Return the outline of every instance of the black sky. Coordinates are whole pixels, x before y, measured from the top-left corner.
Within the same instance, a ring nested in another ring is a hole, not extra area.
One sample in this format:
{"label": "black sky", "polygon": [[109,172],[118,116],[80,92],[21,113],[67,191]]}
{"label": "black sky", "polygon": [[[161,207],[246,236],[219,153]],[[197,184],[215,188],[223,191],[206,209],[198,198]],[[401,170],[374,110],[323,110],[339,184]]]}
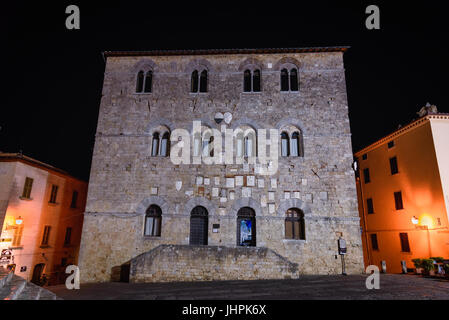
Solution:
{"label": "black sky", "polygon": [[[253,6],[243,7],[242,2],[208,2],[206,7],[199,2],[185,2],[182,7],[171,2],[156,6],[154,1],[128,1],[119,2],[84,1],[60,1],[56,4],[36,2],[1,5],[1,66],[3,82],[0,109],[0,151],[17,152],[21,150],[27,155],[56,166],[84,179],[88,180],[102,86],[104,62],[100,52],[108,50],[140,50],[163,49],[295,47],[348,45],[352,48],[345,55],[345,64],[353,147],[356,151],[415,118],[417,110],[427,102],[435,103],[441,112],[449,112],[448,93],[449,61],[447,11],[440,1],[428,1],[419,3],[394,1],[396,6],[377,1],[369,2],[327,1],[255,2]],[[370,31],[365,28],[365,8],[370,4],[379,5],[381,14],[381,30]],[[81,12],[81,30],[67,30],[65,26],[65,7],[70,4],[78,5]]]}

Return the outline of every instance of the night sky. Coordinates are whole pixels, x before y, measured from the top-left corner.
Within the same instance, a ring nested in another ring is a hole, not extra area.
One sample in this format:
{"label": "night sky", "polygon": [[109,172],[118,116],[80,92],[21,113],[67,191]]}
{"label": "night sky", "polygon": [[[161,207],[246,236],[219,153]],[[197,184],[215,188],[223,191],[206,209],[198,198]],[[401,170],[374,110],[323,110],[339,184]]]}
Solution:
{"label": "night sky", "polygon": [[[447,10],[440,5],[444,2],[403,2],[395,7],[376,1],[339,4],[344,1],[297,1],[290,4],[282,2],[257,2],[251,7],[242,7],[243,0],[234,5],[227,1],[202,3],[190,1],[182,7],[166,0],[167,6],[155,6],[155,1],[107,2],[59,1],[55,4],[38,2],[23,2],[16,4],[1,4],[1,71],[3,80],[0,104],[0,150],[4,152],[19,152],[60,168],[87,181],[89,175],[103,79],[104,63],[101,52],[111,50],[247,48],[329,46],[352,46],[345,56],[345,64],[353,147],[356,151],[414,119],[419,108],[429,102],[438,106],[440,112],[449,112],[448,95],[449,60]],[[381,15],[381,30],[366,30],[365,25],[365,8],[370,4],[379,5]],[[81,30],[67,30],[65,8],[70,4],[78,4],[81,14]]]}

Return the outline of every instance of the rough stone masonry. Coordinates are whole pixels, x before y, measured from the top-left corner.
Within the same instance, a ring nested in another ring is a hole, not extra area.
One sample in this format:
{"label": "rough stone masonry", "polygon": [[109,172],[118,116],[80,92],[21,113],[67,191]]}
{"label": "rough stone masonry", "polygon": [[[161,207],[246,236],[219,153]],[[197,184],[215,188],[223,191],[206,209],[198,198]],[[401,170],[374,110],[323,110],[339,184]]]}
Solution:
{"label": "rough stone masonry", "polygon": [[[200,245],[235,248],[235,256],[252,246],[267,248],[275,253],[263,257],[264,271],[258,270],[268,278],[284,277],[276,266],[280,257],[271,261],[266,257],[278,255],[297,266],[295,274],[338,274],[342,272],[337,241],[341,235],[347,242],[346,272],[351,274],[363,273],[363,258],[354,174],[351,166],[353,161],[343,58],[346,48],[319,48],[124,52],[105,52],[106,66],[92,165],[79,261],[82,282],[96,282],[111,281],[111,270],[161,245],[183,245],[182,254],[170,251],[175,260],[159,256],[168,250],[154,250],[152,265],[176,271],[176,280],[206,280],[195,274],[195,246]],[[204,127],[221,130],[222,126],[255,130],[276,128],[286,136],[279,137],[279,150],[288,146],[288,153],[279,156],[277,173],[270,176],[258,174],[257,166],[250,164],[172,164],[162,134],[181,128],[191,131],[193,120],[201,121]],[[206,92],[199,92],[194,83],[195,69],[199,76],[205,71],[207,87]],[[232,266],[232,261],[211,256],[211,261],[226,261],[219,269],[226,274],[226,266]],[[239,279],[238,269],[229,273],[229,279]],[[282,77],[287,75],[287,90],[281,87]],[[251,79],[249,92],[245,92],[244,80]],[[185,245],[192,245],[192,255],[187,254]],[[251,264],[259,263],[251,252]],[[242,232],[245,222],[250,235]],[[258,80],[260,84],[260,91],[252,84]],[[175,268],[163,262],[180,264]],[[291,82],[298,81],[298,91]],[[225,115],[223,122],[216,114]],[[163,273],[170,278],[163,269],[154,275]],[[208,250],[212,256],[218,250]],[[297,79],[290,76],[297,71]],[[242,271],[248,279],[247,269]],[[147,85],[138,81],[150,81]]]}

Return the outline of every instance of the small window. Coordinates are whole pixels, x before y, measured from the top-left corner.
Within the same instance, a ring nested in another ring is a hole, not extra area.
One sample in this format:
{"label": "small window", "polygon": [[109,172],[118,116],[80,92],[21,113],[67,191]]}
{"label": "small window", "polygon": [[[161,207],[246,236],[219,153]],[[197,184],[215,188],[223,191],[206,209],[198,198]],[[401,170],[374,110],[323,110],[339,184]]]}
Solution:
{"label": "small window", "polygon": [[286,132],[282,132],[281,135],[281,156],[283,157],[287,157],[290,155],[289,144],[289,137],[287,133]]}
{"label": "small window", "polygon": [[372,250],[376,250],[377,251],[379,250],[378,243],[377,234],[372,234],[370,235],[371,239]]}
{"label": "small window", "polygon": [[367,154],[363,154],[362,156],[362,160],[367,160]]}
{"label": "small window", "polygon": [[191,79],[191,92],[194,93],[198,92],[198,86],[199,82],[198,77],[198,72],[199,71],[195,70],[192,72]]}
{"label": "small window", "polygon": [[161,144],[161,156],[166,157],[169,155],[170,146],[170,142],[169,137],[170,137],[168,132],[165,132],[162,137]]}
{"label": "small window", "polygon": [[408,235],[407,233],[400,233],[401,251],[404,252],[410,252],[410,249]]}
{"label": "small window", "polygon": [[45,226],[44,229],[43,237],[42,240],[41,245],[48,245],[49,241],[50,233],[51,230],[51,226]]}
{"label": "small window", "polygon": [[297,157],[301,156],[300,137],[299,132],[295,132],[292,134],[291,145],[291,156],[296,157]]}
{"label": "small window", "polygon": [[403,207],[402,192],[400,191],[394,193],[395,202],[395,206],[396,210],[401,210],[405,207]]}
{"label": "small window", "polygon": [[261,81],[260,70],[254,70],[253,75],[253,92],[260,92],[261,90]]}
{"label": "small window", "polygon": [[390,164],[391,174],[394,175],[398,173],[398,168],[397,157],[392,157],[394,158],[390,158]]}
{"label": "small window", "polygon": [[395,142],[394,141],[390,141],[388,144],[388,148],[390,149],[394,147],[395,146]]}
{"label": "small window", "polygon": [[56,202],[57,194],[58,190],[58,186],[56,185],[52,185],[52,187],[49,203],[55,204]]}
{"label": "small window", "polygon": [[151,93],[152,91],[152,71],[148,71],[146,74],[145,78],[144,87],[144,92],[147,93]]}
{"label": "small window", "polygon": [[290,74],[290,91],[297,91],[299,90],[298,79],[298,73],[296,69],[291,69]]}
{"label": "small window", "polygon": [[367,208],[368,214],[374,214],[373,200],[372,198],[368,198],[367,201]]}
{"label": "small window", "polygon": [[71,239],[72,229],[71,227],[67,227],[66,230],[64,242],[64,245],[70,245],[71,243]]}
{"label": "small window", "polygon": [[369,168],[365,168],[363,171],[364,175],[364,180],[365,184],[369,183],[371,182],[370,177],[370,175]]}
{"label": "small window", "polygon": [[154,158],[155,157],[158,155],[159,149],[159,133],[155,132],[153,135],[152,142],[152,150],[151,154]]}
{"label": "small window", "polygon": [[294,208],[287,210],[286,214],[285,225],[285,239],[305,240],[305,233],[304,218],[302,213],[299,209]]}
{"label": "small window", "polygon": [[281,91],[289,91],[289,84],[288,73],[287,69],[282,69],[281,72]]}
{"label": "small window", "polygon": [[244,73],[244,92],[251,92],[251,74],[250,70],[245,70]]}
{"label": "small window", "polygon": [[207,72],[208,71],[204,70],[201,72],[200,79],[200,92],[202,92],[203,93],[209,91],[207,90],[208,78]]}
{"label": "small window", "polygon": [[34,180],[32,178],[26,177],[23,191],[22,196],[23,198],[30,199],[33,182]]}
{"label": "small window", "polygon": [[70,208],[75,208],[77,207],[77,203],[78,193],[77,191],[73,191],[72,196],[72,198]]}
{"label": "small window", "polygon": [[161,218],[162,212],[159,206],[155,205],[151,205],[146,211],[144,235],[147,236],[160,236],[161,234]]}
{"label": "small window", "polygon": [[144,73],[143,71],[139,71],[137,75],[136,92],[137,93],[141,93],[143,91],[144,83]]}

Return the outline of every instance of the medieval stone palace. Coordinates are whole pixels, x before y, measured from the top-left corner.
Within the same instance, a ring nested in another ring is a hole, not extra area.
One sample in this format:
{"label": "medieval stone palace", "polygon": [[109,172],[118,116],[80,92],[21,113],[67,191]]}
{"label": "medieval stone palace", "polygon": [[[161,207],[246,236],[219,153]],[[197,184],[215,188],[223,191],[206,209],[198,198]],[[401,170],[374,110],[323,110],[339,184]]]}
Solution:
{"label": "medieval stone palace", "polygon": [[[343,59],[346,46],[290,49],[239,49],[121,52],[105,52],[106,68],[89,186],[80,253],[81,282],[95,282],[121,278],[133,281],[179,281],[229,279],[259,279],[294,278],[304,274],[342,274],[342,260],[338,253],[338,239],[346,240],[345,268],[347,273],[363,273],[363,260],[353,162]],[[269,159],[265,163],[258,160],[265,156]]]}

